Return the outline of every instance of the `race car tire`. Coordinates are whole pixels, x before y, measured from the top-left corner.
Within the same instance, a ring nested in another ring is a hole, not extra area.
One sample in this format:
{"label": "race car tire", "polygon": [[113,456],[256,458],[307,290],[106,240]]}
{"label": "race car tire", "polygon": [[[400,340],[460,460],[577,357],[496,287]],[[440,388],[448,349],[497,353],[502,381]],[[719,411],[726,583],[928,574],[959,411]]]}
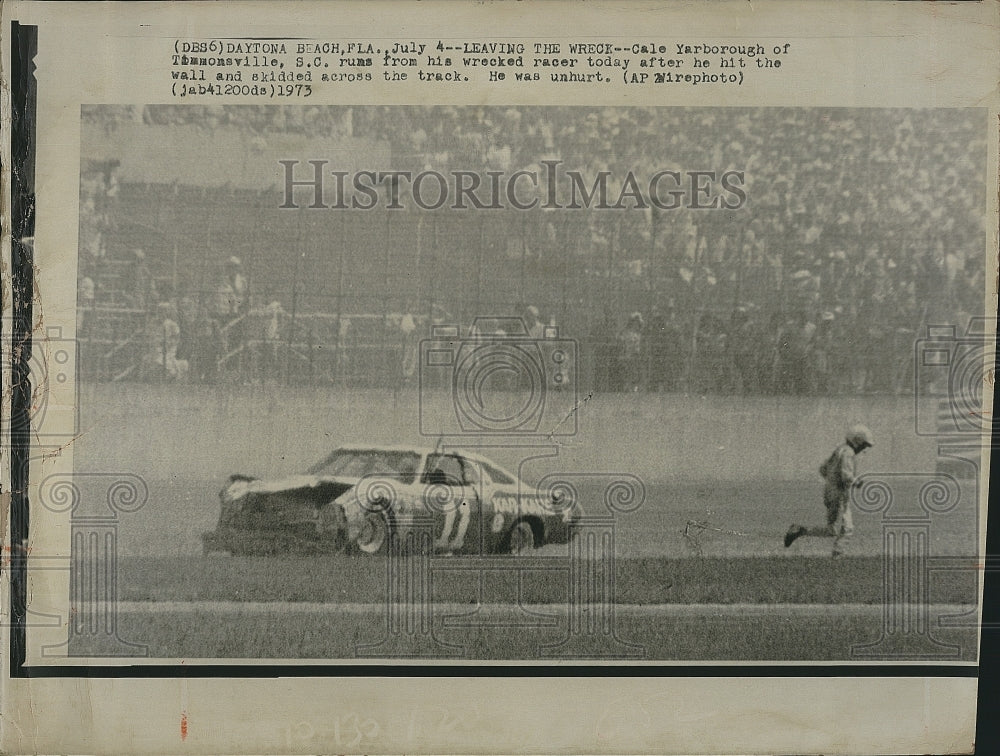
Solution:
{"label": "race car tire", "polygon": [[332,503],[321,508],[319,512],[320,526],[320,550],[326,553],[336,553],[344,550],[347,545],[346,522],[342,508]]}
{"label": "race car tire", "polygon": [[536,541],[534,529],[529,521],[523,519],[516,522],[512,527],[507,538],[507,545],[509,553],[513,555],[525,554],[530,552],[536,548]]}
{"label": "race car tire", "polygon": [[353,546],[361,553],[373,556],[383,554],[388,550],[392,529],[392,524],[388,515],[382,512],[374,511],[366,514],[360,533]]}

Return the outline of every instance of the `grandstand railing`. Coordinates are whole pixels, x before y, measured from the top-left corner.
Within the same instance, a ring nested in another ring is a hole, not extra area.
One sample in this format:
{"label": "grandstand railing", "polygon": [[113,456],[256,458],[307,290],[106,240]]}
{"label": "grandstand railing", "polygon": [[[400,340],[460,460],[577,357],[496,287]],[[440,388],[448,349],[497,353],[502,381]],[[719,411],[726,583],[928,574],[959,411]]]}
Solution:
{"label": "grandstand railing", "polygon": [[[633,310],[648,315],[652,306],[673,304],[683,336],[681,384],[693,391],[703,359],[701,334],[705,317],[728,323],[736,308],[747,304],[761,320],[780,312],[786,317],[800,304],[794,269],[771,264],[742,250],[745,222],[726,225],[732,237],[716,247],[721,231],[695,222],[693,244],[685,247],[683,213],[635,229],[638,216],[596,213],[582,224],[580,212],[562,211],[494,215],[454,212],[312,213],[280,211],[269,193],[122,183],[118,198],[110,205],[105,254],[91,272],[102,311],[128,304],[126,260],[130,249],[143,246],[160,296],[180,309],[184,298],[210,313],[224,262],[233,254],[242,258],[254,304],[278,300],[290,311],[282,318],[281,349],[261,345],[258,312],[219,326],[222,346],[212,345],[211,379],[251,380],[257,353],[268,348],[287,363],[285,381],[299,380],[299,367],[319,382],[389,385],[385,366],[398,364],[400,334],[394,321],[403,306],[422,316],[417,341],[431,321],[466,327],[476,316],[515,316],[532,304],[560,326],[560,337],[576,338],[580,345],[579,385],[590,389],[599,371],[596,353],[606,356],[617,348],[614,336],[596,335],[609,317],[618,331]],[[108,357],[94,368],[89,352],[84,372],[100,380],[136,378],[139,372],[143,322],[134,323],[127,333],[95,334],[95,345],[103,337]],[[880,355],[892,377],[860,378],[861,390],[905,391],[913,346],[902,336]],[[808,305],[810,318],[847,302],[835,275],[823,274],[824,287]],[[872,349],[863,325],[848,324],[858,352]],[[897,321],[924,322],[918,313],[903,309],[893,315]],[[827,265],[825,250],[813,249],[809,259],[816,265]],[[344,322],[352,326],[346,334],[338,333]]]}
{"label": "grandstand railing", "polygon": [[[427,318],[414,334],[403,334],[389,316],[366,314],[298,314],[294,322],[287,316],[276,339],[236,330],[236,326],[253,326],[260,318],[256,311],[227,322],[227,339],[199,345],[186,341],[187,348],[181,358],[190,381],[333,385],[331,386],[397,388],[417,383],[419,341],[430,330]],[[747,385],[734,363],[735,340],[697,329],[683,336],[681,353],[667,356],[674,362],[673,377],[666,381],[657,357],[645,349],[631,368],[625,365],[618,336],[592,334],[577,340],[578,363],[570,376],[579,390],[626,391],[624,375],[641,390],[695,393],[774,393],[780,383],[777,338],[767,342],[759,357],[763,372],[758,385]],[[85,381],[160,381],[185,380],[185,374],[172,374],[163,331],[138,326],[151,316],[142,311],[120,308],[89,308],[79,313],[85,324],[80,341],[79,373]],[[850,358],[829,356],[834,364],[817,389],[806,388],[804,392],[905,394],[913,385],[912,347],[918,331],[897,327],[882,335],[883,354],[859,352]],[[117,338],[97,334],[84,318],[95,315],[135,318],[131,327],[119,326]],[[198,357],[209,359],[213,368],[199,373],[196,364]],[[353,332],[348,324],[362,322],[368,325],[365,335]]]}

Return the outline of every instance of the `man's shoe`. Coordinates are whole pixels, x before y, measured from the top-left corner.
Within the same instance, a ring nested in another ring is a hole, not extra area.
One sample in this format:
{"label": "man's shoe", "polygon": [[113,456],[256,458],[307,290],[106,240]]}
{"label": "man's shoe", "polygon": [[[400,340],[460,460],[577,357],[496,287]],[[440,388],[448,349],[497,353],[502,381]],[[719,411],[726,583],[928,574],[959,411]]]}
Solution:
{"label": "man's shoe", "polygon": [[808,529],[802,526],[792,525],[786,533],[784,539],[784,546],[787,548],[798,538],[806,534]]}

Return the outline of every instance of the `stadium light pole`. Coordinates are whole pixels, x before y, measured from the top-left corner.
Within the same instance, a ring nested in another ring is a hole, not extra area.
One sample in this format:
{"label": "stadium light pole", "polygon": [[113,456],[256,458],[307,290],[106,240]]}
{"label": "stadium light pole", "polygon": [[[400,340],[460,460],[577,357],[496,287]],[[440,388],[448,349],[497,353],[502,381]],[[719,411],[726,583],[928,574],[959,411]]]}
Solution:
{"label": "stadium light pole", "polygon": [[[289,357],[293,354],[297,314],[298,282],[300,267],[300,260],[304,253],[302,249],[302,219],[303,215],[300,211],[297,215],[297,223],[293,273],[292,294],[288,340]],[[288,386],[289,376],[289,359],[286,359],[284,369],[284,384]]]}
{"label": "stadium light pole", "polygon": [[741,299],[744,282],[746,258],[745,242],[746,232],[746,228],[744,225],[741,229],[740,238],[737,247],[737,253],[739,258],[739,262],[737,270],[737,282],[735,290],[733,308],[734,312],[739,305]]}
{"label": "stadium light pole", "polygon": [[483,254],[486,238],[486,234],[485,223],[486,219],[485,215],[479,214],[479,244],[477,252],[477,276],[476,293],[475,316],[483,316],[482,301],[482,290]]}
{"label": "stadium light pole", "polygon": [[431,273],[429,280],[428,293],[428,324],[433,323],[435,299],[435,290],[434,283],[436,279],[436,271],[434,270],[438,263],[439,242],[438,211],[433,211],[431,255],[430,269]]}
{"label": "stadium light pole", "polygon": [[340,380],[341,351],[341,322],[343,313],[344,275],[346,215],[339,213],[340,223],[340,242],[338,246],[338,274],[336,314],[336,323],[333,365],[335,383]]}
{"label": "stadium light pole", "polygon": [[561,303],[559,321],[561,323],[565,323],[567,318],[568,304],[568,293],[570,266],[570,258],[569,245],[565,243],[568,236],[566,213],[559,216],[562,220],[562,227],[556,235],[558,251],[562,260],[561,273],[561,283],[562,287],[561,296]]}
{"label": "stadium light pole", "polygon": [[528,275],[527,264],[528,266],[528,251],[531,239],[530,215],[538,210],[528,210],[521,214],[522,219],[521,230],[521,250],[520,273],[521,278],[518,293],[518,298],[517,307],[519,311],[527,304],[530,298],[527,287]]}
{"label": "stadium light pole", "polygon": [[650,210],[650,239],[649,254],[650,264],[648,274],[649,280],[651,305],[658,300],[659,290],[658,277],[661,266],[660,267],[657,251],[657,239],[658,223],[655,208]]}
{"label": "stadium light pole", "polygon": [[[391,212],[385,212],[385,257],[384,261],[386,274],[386,282],[388,290],[382,300],[383,304],[382,309],[383,327],[382,344],[384,350],[387,346],[387,339],[389,324],[389,309],[392,290],[391,276],[392,217]],[[396,409],[398,404],[398,390],[394,390],[393,399],[393,408]],[[392,379],[392,384],[394,388],[398,386],[399,380]],[[401,367],[402,359],[397,364]]]}
{"label": "stadium light pole", "polygon": [[175,304],[179,306],[178,268],[178,246],[175,238],[173,246],[172,265],[172,286]]}

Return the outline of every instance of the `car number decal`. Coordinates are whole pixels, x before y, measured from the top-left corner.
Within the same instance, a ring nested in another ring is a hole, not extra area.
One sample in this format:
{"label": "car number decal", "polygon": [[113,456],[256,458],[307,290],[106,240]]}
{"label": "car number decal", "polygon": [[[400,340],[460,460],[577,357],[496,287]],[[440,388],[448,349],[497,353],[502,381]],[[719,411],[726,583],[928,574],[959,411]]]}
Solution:
{"label": "car number decal", "polygon": [[[459,505],[448,509],[441,532],[435,543],[436,548],[451,551],[456,551],[462,548],[471,518],[471,507],[468,501],[463,500]],[[451,536],[453,529],[455,533],[453,539]]]}

